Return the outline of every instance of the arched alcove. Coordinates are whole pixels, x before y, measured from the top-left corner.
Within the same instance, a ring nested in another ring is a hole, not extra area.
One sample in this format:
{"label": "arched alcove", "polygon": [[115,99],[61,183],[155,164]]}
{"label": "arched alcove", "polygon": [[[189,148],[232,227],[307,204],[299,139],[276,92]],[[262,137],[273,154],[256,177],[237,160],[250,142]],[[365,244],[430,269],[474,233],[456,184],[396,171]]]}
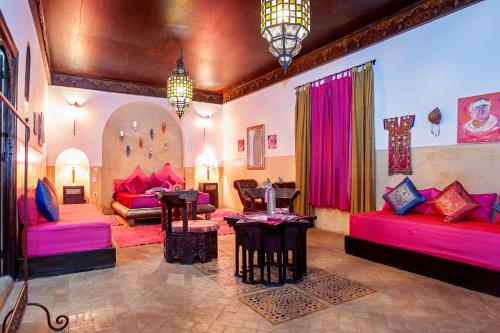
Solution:
{"label": "arched alcove", "polygon": [[90,170],[89,161],[86,155],[83,151],[74,148],[70,148],[61,152],[56,159],[55,172],[55,184],[59,197],[60,202],[62,202],[63,186],[80,185],[84,186],[85,190],[85,198],[86,202],[89,202],[90,181]]}
{"label": "arched alcove", "polygon": [[[184,175],[183,162],[183,138],[179,123],[175,116],[165,108],[153,103],[143,102],[132,102],[121,106],[110,116],[103,130],[102,143],[102,203],[104,212],[110,212],[109,208],[112,201],[113,189],[113,180],[127,177],[138,164],[148,174],[159,171],[166,162],[170,162],[173,167],[182,175]],[[130,153],[127,157],[127,146],[130,146]],[[141,138],[143,146],[138,145]],[[136,128],[134,129],[134,122],[136,122]],[[150,135],[153,129],[153,136]],[[119,136],[122,132],[123,137]],[[149,154],[150,149],[152,154]]]}

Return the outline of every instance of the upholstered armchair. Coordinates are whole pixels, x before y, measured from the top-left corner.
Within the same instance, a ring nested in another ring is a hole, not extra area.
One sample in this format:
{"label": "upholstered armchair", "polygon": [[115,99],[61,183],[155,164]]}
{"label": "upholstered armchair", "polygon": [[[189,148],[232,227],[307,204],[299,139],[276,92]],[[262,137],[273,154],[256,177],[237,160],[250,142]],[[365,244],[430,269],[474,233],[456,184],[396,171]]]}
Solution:
{"label": "upholstered armchair", "polygon": [[241,179],[233,181],[233,185],[237,191],[241,202],[244,208],[243,211],[246,212],[256,210],[266,210],[267,208],[266,203],[261,200],[256,201],[254,207],[252,207],[252,202],[250,198],[245,192],[245,189],[252,188],[257,188],[259,183],[254,179]]}

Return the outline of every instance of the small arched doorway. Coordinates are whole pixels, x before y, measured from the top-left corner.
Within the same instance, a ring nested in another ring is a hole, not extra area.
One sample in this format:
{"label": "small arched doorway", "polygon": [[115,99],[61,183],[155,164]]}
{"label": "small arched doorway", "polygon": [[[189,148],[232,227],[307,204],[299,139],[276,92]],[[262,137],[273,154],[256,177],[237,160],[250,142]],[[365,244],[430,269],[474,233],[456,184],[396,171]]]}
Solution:
{"label": "small arched doorway", "polygon": [[85,192],[85,198],[86,202],[89,202],[90,179],[90,170],[89,161],[86,155],[83,151],[74,148],[70,148],[61,152],[56,159],[55,172],[55,185],[59,196],[59,200],[62,201],[63,186],[79,185],[84,186]]}

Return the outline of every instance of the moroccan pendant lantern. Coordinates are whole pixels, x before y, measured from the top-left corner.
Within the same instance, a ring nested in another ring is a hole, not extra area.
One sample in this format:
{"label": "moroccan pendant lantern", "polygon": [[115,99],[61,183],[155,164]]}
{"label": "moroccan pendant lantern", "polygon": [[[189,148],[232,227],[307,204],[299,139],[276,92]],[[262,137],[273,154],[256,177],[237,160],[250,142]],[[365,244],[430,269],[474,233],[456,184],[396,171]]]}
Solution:
{"label": "moroccan pendant lantern", "polygon": [[179,117],[180,119],[185,112],[186,112],[193,97],[193,91],[192,80],[189,76],[187,71],[184,67],[182,56],[182,48],[180,54],[177,65],[172,74],[168,79],[167,90],[167,97]]}
{"label": "moroccan pendant lantern", "polygon": [[269,49],[272,54],[278,58],[279,62],[286,71],[294,56],[298,54],[302,47],[302,42],[309,33],[310,29],[310,0],[261,0],[261,34],[269,43]]}

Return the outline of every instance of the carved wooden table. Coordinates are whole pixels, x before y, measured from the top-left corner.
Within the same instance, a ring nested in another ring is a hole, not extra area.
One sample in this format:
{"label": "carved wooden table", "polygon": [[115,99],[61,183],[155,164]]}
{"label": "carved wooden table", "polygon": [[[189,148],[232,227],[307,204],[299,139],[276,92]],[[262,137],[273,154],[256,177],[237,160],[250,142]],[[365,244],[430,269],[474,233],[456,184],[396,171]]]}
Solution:
{"label": "carved wooden table", "polygon": [[[286,283],[296,283],[301,281],[307,272],[307,230],[315,225],[316,216],[303,216],[292,213],[286,221],[267,221],[267,214],[263,212],[253,213],[240,214],[224,218],[235,231],[235,276],[241,276],[243,282],[252,284],[261,283],[268,285],[282,285]],[[255,267],[259,270],[259,278],[256,280]],[[240,275],[240,247],[242,268]],[[271,274],[277,269],[277,274]],[[290,259],[288,253],[292,254]],[[255,265],[255,258],[258,263]]]}

